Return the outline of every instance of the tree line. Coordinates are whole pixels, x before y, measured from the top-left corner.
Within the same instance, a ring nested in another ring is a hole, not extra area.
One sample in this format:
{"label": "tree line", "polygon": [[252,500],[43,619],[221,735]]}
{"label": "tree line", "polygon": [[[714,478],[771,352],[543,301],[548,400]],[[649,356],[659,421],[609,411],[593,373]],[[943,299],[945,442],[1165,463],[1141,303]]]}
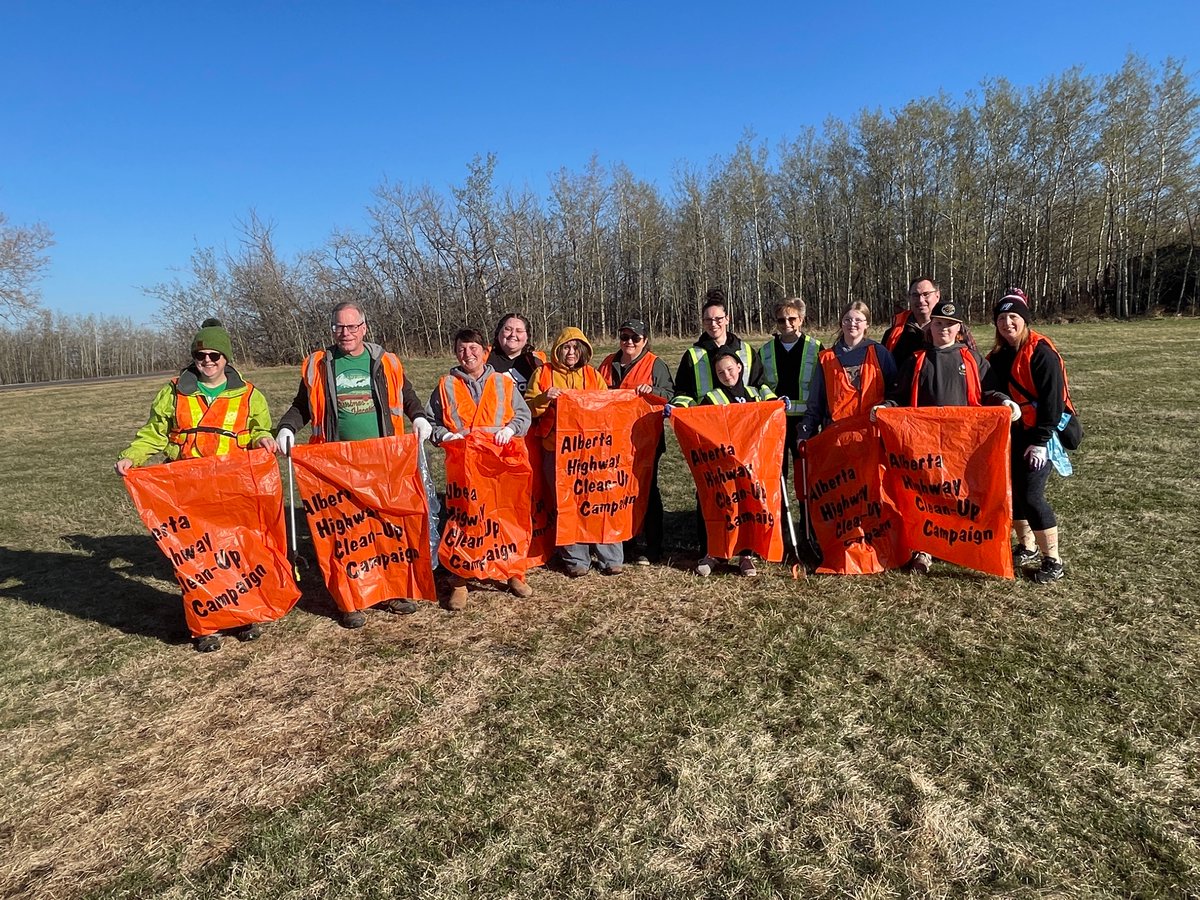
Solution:
{"label": "tree line", "polygon": [[320,247],[285,257],[274,245],[271,224],[251,213],[233,250],[196,249],[188,276],[146,289],[160,301],[163,333],[180,346],[208,314],[229,325],[239,358],[265,364],[291,363],[328,340],[328,310],[341,299],[365,301],[374,339],[405,354],[442,351],[456,327],[490,328],[504,311],[519,310],[531,319],[542,344],[565,323],[607,337],[626,316],[645,318],[657,334],[685,335],[698,331],[697,302],[709,287],[722,286],[730,298],[735,332],[769,332],[770,303],[791,294],[806,298],[811,322],[831,330],[840,307],[853,299],[867,303],[879,325],[900,306],[910,278],[930,275],[979,322],[1006,287],[1024,286],[1039,318],[1196,312],[1197,218],[1200,214],[1200,94],[1180,61],[1168,60],[1156,67],[1132,55],[1118,72],[1097,78],[1074,68],[1027,89],[996,78],[958,100],[942,95],[912,101],[899,110],[863,110],[848,121],[832,119],[773,147],[747,132],[728,155],[701,165],[680,165],[665,188],[639,177],[625,165],[592,159],[582,171],[553,174],[546,195],[497,184],[495,155],[473,158],[462,181],[442,192],[427,184],[383,183],[374,190],[363,229],[333,233]]}

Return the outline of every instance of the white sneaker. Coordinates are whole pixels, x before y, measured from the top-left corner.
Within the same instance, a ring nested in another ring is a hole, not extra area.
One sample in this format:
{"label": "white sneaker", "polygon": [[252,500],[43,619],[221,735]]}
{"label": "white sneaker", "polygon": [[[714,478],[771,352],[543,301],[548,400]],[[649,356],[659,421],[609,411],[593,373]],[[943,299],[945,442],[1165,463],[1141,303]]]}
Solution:
{"label": "white sneaker", "polygon": [[710,576],[717,561],[714,557],[704,556],[697,564],[695,570],[696,574],[702,577],[706,577]]}
{"label": "white sneaker", "polygon": [[739,566],[740,574],[745,577],[757,577],[757,572],[753,558],[749,555],[745,555],[740,558]]}
{"label": "white sneaker", "polygon": [[928,575],[932,565],[933,559],[929,553],[919,551],[914,553],[909,565],[911,571],[916,574],[924,575]]}

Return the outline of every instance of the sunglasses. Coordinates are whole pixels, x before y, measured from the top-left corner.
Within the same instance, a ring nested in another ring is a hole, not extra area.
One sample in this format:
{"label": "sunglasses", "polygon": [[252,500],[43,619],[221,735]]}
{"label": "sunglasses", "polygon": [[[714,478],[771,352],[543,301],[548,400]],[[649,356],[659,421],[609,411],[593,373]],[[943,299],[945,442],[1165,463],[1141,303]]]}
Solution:
{"label": "sunglasses", "polygon": [[627,342],[638,343],[643,339],[640,336],[626,333],[619,336],[619,340],[622,342]]}
{"label": "sunglasses", "polygon": [[781,325],[786,324],[798,322],[798,317],[781,317],[776,319],[776,323]]}
{"label": "sunglasses", "polygon": [[215,351],[197,351],[193,353],[193,359],[198,362],[217,362],[222,358],[223,354]]}

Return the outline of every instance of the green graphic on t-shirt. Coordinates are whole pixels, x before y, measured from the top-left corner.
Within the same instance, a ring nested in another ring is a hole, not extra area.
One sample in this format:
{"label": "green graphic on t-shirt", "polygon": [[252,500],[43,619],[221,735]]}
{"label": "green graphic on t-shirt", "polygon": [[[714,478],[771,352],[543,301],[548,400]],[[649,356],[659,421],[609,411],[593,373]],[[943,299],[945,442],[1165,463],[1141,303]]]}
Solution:
{"label": "green graphic on t-shirt", "polygon": [[208,385],[202,382],[198,382],[197,386],[199,390],[206,398],[210,406],[226,389],[228,380],[224,380],[216,385]]}
{"label": "green graphic on t-shirt", "polygon": [[370,355],[365,350],[357,356],[334,354],[334,367],[337,404],[339,438],[343,440],[357,440],[380,437],[378,413],[372,396],[370,378]]}

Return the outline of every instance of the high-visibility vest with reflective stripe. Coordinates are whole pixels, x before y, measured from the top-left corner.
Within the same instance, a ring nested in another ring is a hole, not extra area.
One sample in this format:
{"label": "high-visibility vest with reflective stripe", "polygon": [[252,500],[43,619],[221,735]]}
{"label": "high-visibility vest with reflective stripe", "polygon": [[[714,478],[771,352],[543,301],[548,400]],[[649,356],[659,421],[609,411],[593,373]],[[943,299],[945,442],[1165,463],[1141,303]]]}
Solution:
{"label": "high-visibility vest with reflective stripe", "polygon": [[[770,387],[757,388],[747,384],[745,388],[752,401],[766,401],[779,399]],[[702,399],[714,405],[731,405],[731,401],[721,389],[708,392]]]}
{"label": "high-visibility vest with reflective stripe", "polygon": [[820,355],[830,416],[831,421],[837,421],[867,412],[874,406],[881,404],[884,399],[884,380],[874,344],[870,344],[860,371],[858,389],[853,386],[834,350],[830,349],[822,351]]}
{"label": "high-visibility vest with reflective stripe", "polygon": [[[702,398],[717,387],[709,360],[708,350],[693,346],[686,353],[684,358],[688,360],[694,373],[695,393],[696,398]],[[735,353],[742,362],[744,374],[748,377],[752,366],[754,351],[745,341]],[[693,405],[699,401],[684,395],[671,400],[674,405],[684,407]]]}
{"label": "high-visibility vest with reflective stripe", "polygon": [[[820,342],[805,334],[802,343],[798,390],[799,396],[797,401],[792,403],[787,413],[788,416],[803,416],[820,349]],[[759,350],[763,366],[765,382],[776,391],[780,391],[778,364],[776,354],[776,340],[771,340]]]}
{"label": "high-visibility vest with reflective stripe", "polygon": [[884,345],[890,352],[894,351],[900,339],[907,324],[912,317],[912,310],[904,310],[897,314],[893,319],[889,335],[885,339]]}
{"label": "high-visibility vest with reflective stripe", "polygon": [[178,391],[178,377],[171,381],[176,387],[174,427],[169,433],[168,440],[179,447],[179,458],[223,456],[236,448],[245,448],[249,445],[250,433],[248,428],[250,395],[254,388],[247,382],[245,387],[219,396],[210,403],[202,392],[186,395]]}
{"label": "high-visibility vest with reflective stripe", "polygon": [[[310,408],[312,432],[311,443],[320,443],[334,439],[335,435],[325,435],[327,392],[336,393],[336,386],[327,383],[327,370],[331,365],[327,351],[323,349],[314,352],[302,363],[302,378],[307,388]],[[404,434],[403,398],[404,370],[399,358],[385,351],[380,358],[387,386],[387,414],[390,419],[394,435]],[[369,366],[368,373],[374,400],[374,380],[372,370],[373,366]]]}
{"label": "high-visibility vest with reflective stripe", "polygon": [[478,403],[472,396],[470,390],[460,377],[452,375],[443,376],[439,385],[444,427],[459,434],[465,434],[471,430],[498,431],[514,418],[513,397],[517,387],[511,378],[495,373],[483,385]]}
{"label": "high-visibility vest with reflective stripe", "polygon": [[[625,373],[619,386],[623,389],[632,389],[642,385],[653,386],[653,367],[658,358],[652,353],[647,351]],[[606,357],[599,367],[598,371],[610,388],[617,388],[613,366],[618,354],[614,353]]]}
{"label": "high-visibility vest with reflective stripe", "polygon": [[1028,338],[1015,356],[1010,372],[1010,382],[1018,391],[1010,391],[1011,398],[1017,401],[1020,407],[1022,425],[1027,428],[1035,428],[1037,423],[1037,390],[1033,383],[1031,363],[1033,353],[1039,343],[1044,342],[1056,353],[1062,373],[1064,409],[1074,414],[1076,412],[1070,396],[1065,363],[1051,340],[1047,337],[1030,329]]}
{"label": "high-visibility vest with reflective stripe", "polygon": [[[982,401],[982,391],[978,364],[974,356],[968,348],[963,346],[960,351],[964,363],[965,373],[965,383],[968,406],[979,407]],[[918,387],[920,373],[926,358],[926,351],[922,350],[914,355],[914,366],[910,402],[910,406],[918,407]]]}

